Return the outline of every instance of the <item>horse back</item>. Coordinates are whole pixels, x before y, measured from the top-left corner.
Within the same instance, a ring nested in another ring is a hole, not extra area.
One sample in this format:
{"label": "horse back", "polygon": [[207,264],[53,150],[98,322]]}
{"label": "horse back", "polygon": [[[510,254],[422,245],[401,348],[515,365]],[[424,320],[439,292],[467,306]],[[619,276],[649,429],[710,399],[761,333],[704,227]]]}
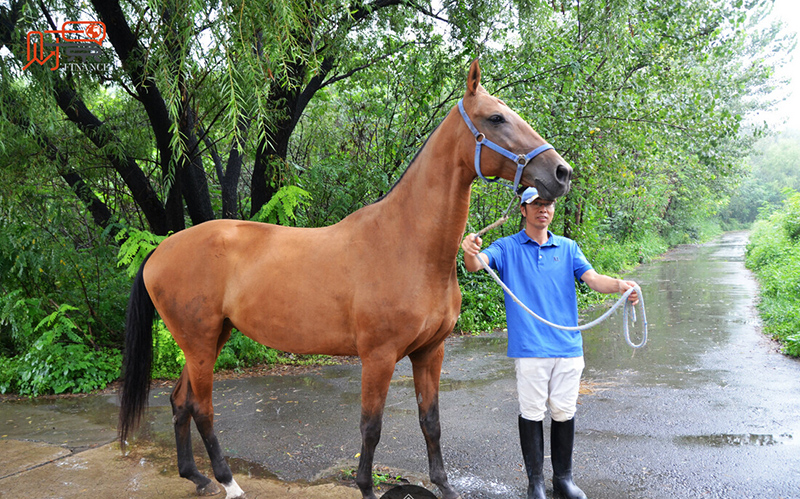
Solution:
{"label": "horse back", "polygon": [[430,275],[413,265],[413,257],[394,241],[387,241],[378,224],[361,215],[329,227],[309,229],[230,220],[210,221],[180,232],[165,240],[152,255],[145,269],[145,283],[156,307],[181,348],[197,348],[192,341],[200,335],[222,331],[224,321],[228,321],[247,336],[263,344],[288,352],[339,355],[361,355],[375,349],[394,349],[404,355],[421,344],[443,340],[441,329],[452,328],[461,301],[453,273],[436,286]]}

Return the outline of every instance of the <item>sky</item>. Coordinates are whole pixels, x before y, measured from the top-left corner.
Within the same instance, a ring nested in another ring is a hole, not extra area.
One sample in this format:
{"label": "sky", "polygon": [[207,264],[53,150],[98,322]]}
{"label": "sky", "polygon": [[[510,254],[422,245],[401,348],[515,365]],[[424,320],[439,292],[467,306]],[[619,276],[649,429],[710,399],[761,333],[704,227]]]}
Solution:
{"label": "sky", "polygon": [[[785,65],[777,71],[779,76],[791,78],[791,82],[787,87],[777,91],[775,95],[786,96],[786,100],[781,103],[772,113],[768,113],[763,117],[777,130],[792,128],[800,130],[800,45],[793,53],[783,55]],[[797,32],[797,21],[800,17],[800,0],[775,0],[772,16],[788,24],[783,28],[788,32]]]}

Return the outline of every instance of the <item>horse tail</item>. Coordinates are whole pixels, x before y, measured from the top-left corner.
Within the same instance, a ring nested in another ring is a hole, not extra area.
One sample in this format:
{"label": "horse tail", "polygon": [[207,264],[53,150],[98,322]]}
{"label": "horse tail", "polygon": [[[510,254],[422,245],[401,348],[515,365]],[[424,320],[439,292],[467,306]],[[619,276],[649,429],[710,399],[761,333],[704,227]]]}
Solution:
{"label": "horse tail", "polygon": [[132,286],[127,310],[126,321],[125,349],[123,363],[123,382],[120,395],[120,408],[118,433],[121,446],[124,450],[128,436],[138,424],[147,405],[151,378],[151,368],[153,356],[153,335],[152,331],[155,314],[155,307],[144,283],[143,270],[152,252],[145,259],[141,265]]}

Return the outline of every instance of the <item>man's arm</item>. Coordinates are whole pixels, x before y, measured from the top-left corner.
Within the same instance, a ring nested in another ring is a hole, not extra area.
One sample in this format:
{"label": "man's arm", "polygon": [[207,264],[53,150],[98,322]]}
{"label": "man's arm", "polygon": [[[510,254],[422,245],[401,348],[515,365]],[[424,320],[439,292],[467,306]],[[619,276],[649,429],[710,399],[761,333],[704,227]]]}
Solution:
{"label": "man's arm", "polygon": [[[637,285],[634,281],[626,281],[605,275],[599,274],[594,270],[590,269],[581,276],[581,280],[587,284],[592,290],[605,294],[618,293],[623,294],[629,289]],[[628,298],[635,306],[639,300],[638,293],[634,290]]]}
{"label": "man's arm", "polygon": [[461,245],[464,252],[464,261],[466,269],[470,272],[475,272],[484,268],[483,267],[479,259],[480,258],[489,265],[489,260],[487,256],[480,253],[480,249],[482,242],[481,238],[474,234],[469,234],[464,239]]}

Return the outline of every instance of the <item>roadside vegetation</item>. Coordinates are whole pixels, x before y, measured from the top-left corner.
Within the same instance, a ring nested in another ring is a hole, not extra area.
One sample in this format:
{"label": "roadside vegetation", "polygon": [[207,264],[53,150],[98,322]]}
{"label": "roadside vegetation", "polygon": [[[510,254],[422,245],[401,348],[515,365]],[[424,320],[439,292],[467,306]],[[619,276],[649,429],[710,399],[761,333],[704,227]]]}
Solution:
{"label": "roadside vegetation", "polygon": [[720,215],[726,229],[751,228],[750,239],[746,253],[746,266],[753,270],[760,285],[759,312],[764,324],[764,333],[783,344],[783,353],[796,357],[800,356],[800,130],[789,129],[780,134],[764,138],[755,144],[749,160],[752,170]]}
{"label": "roadside vegetation", "polygon": [[779,341],[783,346],[783,352],[794,357],[800,357],[800,193],[795,191],[785,201],[782,207],[766,219],[757,221],[753,226],[746,254],[746,266],[755,272],[761,287],[760,298],[758,308],[764,323],[765,333]]}
{"label": "roadside vegetation", "polygon": [[[558,202],[553,231],[577,240],[599,271],[616,276],[676,245],[700,241],[745,221],[734,204],[738,187],[749,182],[747,157],[754,142],[771,132],[747,117],[769,107],[777,54],[785,54],[795,43],[780,27],[761,22],[771,2],[695,0],[604,2],[518,1],[447,2],[355,1],[302,2],[297,0],[235,3],[153,1],[144,6],[113,0],[37,2],[9,0],[0,9],[0,394],[87,393],[118,378],[127,299],[132,275],[147,252],[168,235],[215,218],[235,218],[306,227],[329,225],[387,193],[433,130],[463,93],[465,70],[479,55],[486,89],[509,103],[571,163],[575,173],[571,192]],[[108,31],[100,61],[89,70],[53,68],[54,60],[30,63],[25,40],[27,32],[57,29],[49,24],[70,19],[103,21]],[[467,275],[458,267],[464,302],[457,332],[489,331],[504,325],[502,291],[485,275]],[[235,332],[217,362],[217,368],[238,369],[265,362],[320,362],[272,351]],[[505,187],[475,183],[468,232],[495,222],[513,197]],[[175,377],[182,367],[182,354],[162,324],[156,324],[154,376]],[[517,215],[485,238],[487,244],[520,228]],[[586,305],[599,297],[585,289],[580,301]],[[749,209],[756,203],[745,197],[741,205]]]}

